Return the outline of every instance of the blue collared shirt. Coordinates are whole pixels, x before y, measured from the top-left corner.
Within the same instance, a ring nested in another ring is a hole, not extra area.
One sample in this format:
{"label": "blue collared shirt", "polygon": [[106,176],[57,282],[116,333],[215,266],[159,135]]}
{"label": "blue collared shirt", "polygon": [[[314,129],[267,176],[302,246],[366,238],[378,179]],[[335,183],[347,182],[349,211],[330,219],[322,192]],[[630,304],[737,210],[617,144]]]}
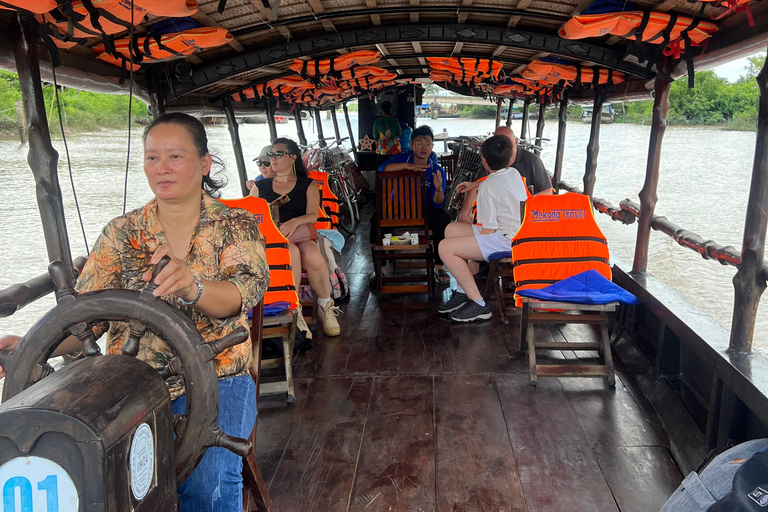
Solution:
{"label": "blue collared shirt", "polygon": [[[428,204],[438,208],[442,207],[445,200],[445,186],[447,179],[446,171],[439,165],[437,155],[432,151],[428,158],[428,166],[425,173],[426,188]],[[412,149],[393,156],[381,165],[377,171],[384,172],[384,168],[389,164],[410,163],[414,163],[414,155]],[[438,172],[442,175],[442,184],[443,202],[439,204],[434,202],[435,188],[433,181],[433,175]]]}

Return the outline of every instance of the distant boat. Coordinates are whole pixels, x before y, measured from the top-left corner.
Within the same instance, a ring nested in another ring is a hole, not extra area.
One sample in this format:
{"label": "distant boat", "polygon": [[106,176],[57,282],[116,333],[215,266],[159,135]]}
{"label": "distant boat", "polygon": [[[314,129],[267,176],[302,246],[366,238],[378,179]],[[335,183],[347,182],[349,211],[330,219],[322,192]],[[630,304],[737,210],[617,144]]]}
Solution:
{"label": "distant boat", "polygon": [[275,116],[274,119],[276,124],[283,124],[288,122],[288,118],[287,117],[279,116]]}

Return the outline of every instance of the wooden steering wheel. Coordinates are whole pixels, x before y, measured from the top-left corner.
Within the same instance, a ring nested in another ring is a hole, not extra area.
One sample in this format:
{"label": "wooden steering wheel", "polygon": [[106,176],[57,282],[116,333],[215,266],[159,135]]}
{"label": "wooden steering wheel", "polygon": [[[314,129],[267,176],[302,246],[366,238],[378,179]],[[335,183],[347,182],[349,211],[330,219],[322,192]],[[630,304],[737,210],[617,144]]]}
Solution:
{"label": "wooden steering wheel", "polygon": [[63,263],[56,261],[49,266],[49,272],[59,292],[59,302],[26,333],[15,352],[0,350],[0,365],[7,371],[2,398],[6,401],[55,371],[47,361],[58,345],[70,335],[76,336],[83,344],[83,356],[93,357],[102,355],[91,327],[103,321],[129,322],[130,336],[122,350],[122,354],[135,357],[138,353],[142,336],[148,330],[163,340],[173,355],[167,366],[157,371],[164,380],[180,374],[183,378],[187,395],[185,415],[174,415],[174,422],[177,484],[181,484],[192,472],[210,446],[224,447],[241,456],[246,457],[253,447],[249,441],[228,436],[217,427],[219,398],[217,376],[211,361],[221,352],[248,339],[248,330],[241,328],[218,340],[206,343],[190,319],[178,309],[152,295],[155,277],[170,259],[166,257],[155,267],[152,280],[142,292],[120,289],[100,290],[79,294],[68,286]]}

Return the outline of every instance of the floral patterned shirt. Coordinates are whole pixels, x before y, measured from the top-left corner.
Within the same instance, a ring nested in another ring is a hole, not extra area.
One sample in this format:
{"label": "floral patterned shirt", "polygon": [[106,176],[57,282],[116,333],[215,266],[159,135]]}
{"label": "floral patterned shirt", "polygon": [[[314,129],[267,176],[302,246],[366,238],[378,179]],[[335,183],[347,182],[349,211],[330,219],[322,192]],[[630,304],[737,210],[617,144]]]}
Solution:
{"label": "floral patterned shirt", "polygon": [[[187,306],[183,306],[175,296],[166,296],[161,299],[179,308],[190,317],[206,342],[217,340],[241,326],[250,331],[246,312],[261,300],[268,286],[269,278],[264,239],[260,233],[254,216],[245,210],[229,208],[203,192],[199,222],[191,239],[189,251],[184,259],[194,276],[201,280],[228,281],[236,285],[242,297],[240,313],[224,319],[213,319]],[[155,250],[167,241],[157,214],[157,202],[155,198],[146,205],[114,219],[106,226],[96,243],[78,280],[77,290],[81,292],[112,288],[142,290],[147,284],[140,277],[152,267],[150,259]],[[213,362],[219,379],[247,373],[251,358],[251,339],[225,350]],[[165,366],[172,353],[160,339],[148,331],[142,336],[139,358],[158,368]],[[120,353],[131,332],[126,322],[109,322],[107,337],[107,353]],[[184,394],[183,381],[179,376],[166,380],[172,400]],[[107,322],[94,328],[98,338],[107,328]]]}

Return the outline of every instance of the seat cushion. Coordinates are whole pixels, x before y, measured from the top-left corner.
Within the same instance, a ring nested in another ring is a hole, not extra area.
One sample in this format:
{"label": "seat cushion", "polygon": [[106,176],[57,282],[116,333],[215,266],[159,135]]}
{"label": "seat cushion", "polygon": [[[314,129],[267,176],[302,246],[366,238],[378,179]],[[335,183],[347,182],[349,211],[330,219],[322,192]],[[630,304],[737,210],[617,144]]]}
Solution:
{"label": "seat cushion", "polygon": [[607,304],[613,302],[620,302],[625,304],[634,305],[640,304],[639,300],[632,294],[607,279],[595,270],[588,270],[540,289],[526,289],[515,292],[520,296],[548,301],[582,304]]}
{"label": "seat cushion", "polygon": [[494,261],[506,258],[511,258],[511,250],[509,251],[505,251],[495,252],[489,255],[488,261]]}

